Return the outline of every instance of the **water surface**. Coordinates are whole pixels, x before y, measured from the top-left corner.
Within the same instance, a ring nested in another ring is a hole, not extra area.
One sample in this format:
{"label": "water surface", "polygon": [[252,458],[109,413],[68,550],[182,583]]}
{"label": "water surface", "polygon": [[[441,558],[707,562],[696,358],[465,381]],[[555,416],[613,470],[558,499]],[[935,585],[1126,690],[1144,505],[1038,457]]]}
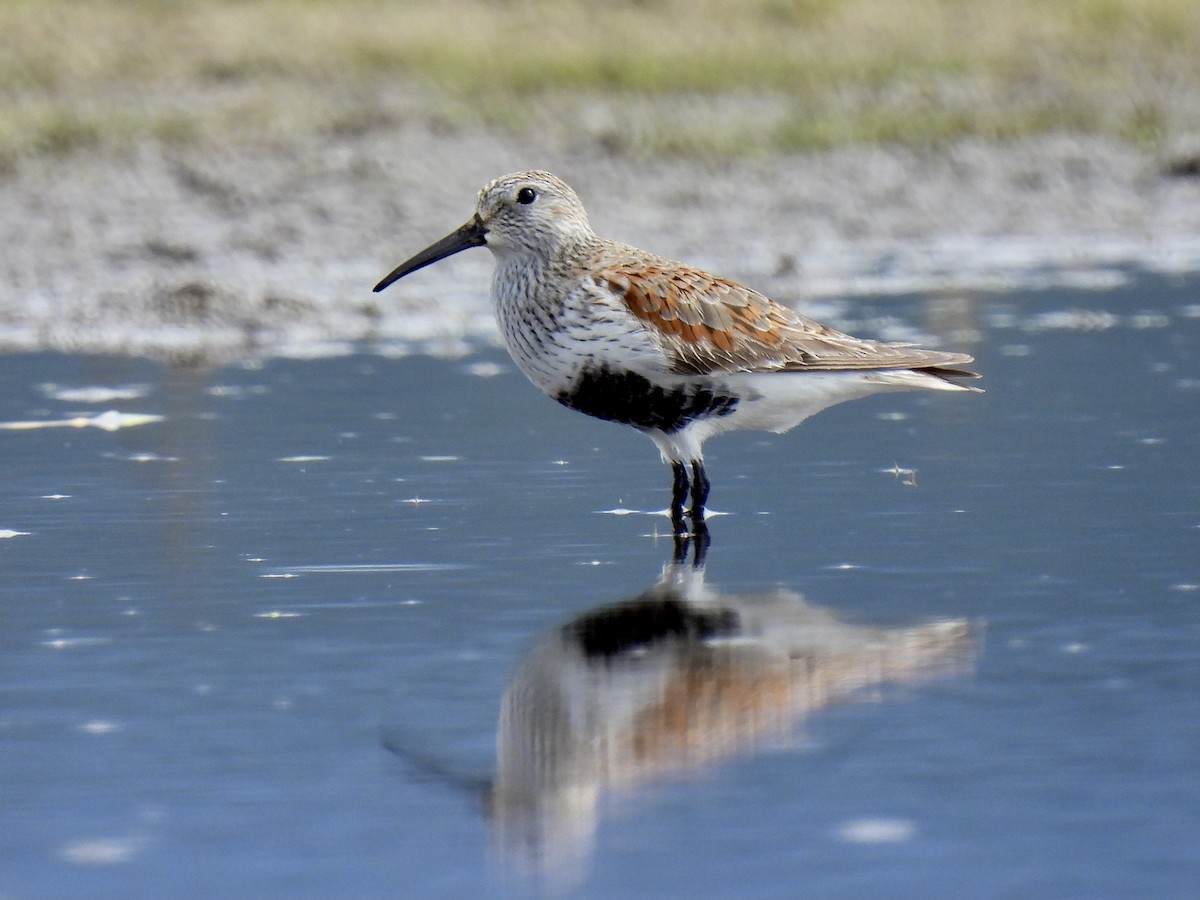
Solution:
{"label": "water surface", "polygon": [[[713,542],[702,587],[670,595],[695,572],[660,574],[673,553],[664,516],[670,476],[647,439],[545,401],[494,348],[450,360],[365,347],[356,355],[193,370],[110,356],[14,355],[1,358],[0,422],[40,426],[0,428],[0,611],[0,894],[6,897],[244,896],[249,897],[518,896],[535,887],[583,896],[1193,897],[1200,870],[1200,282],[1144,277],[1109,291],[1048,290],[938,298],[859,299],[846,307],[856,330],[931,332],[976,355],[987,394],[878,396],[827,411],[787,436],[736,434],[709,443]],[[497,721],[510,683],[553,689],[567,712],[550,722],[600,723],[585,746],[554,757],[570,783],[540,805],[497,803]],[[952,646],[919,641],[906,669],[886,648],[914,628],[954,629]],[[616,627],[608,661],[571,644],[580,622]],[[805,660],[806,674],[771,680],[788,658]]]}

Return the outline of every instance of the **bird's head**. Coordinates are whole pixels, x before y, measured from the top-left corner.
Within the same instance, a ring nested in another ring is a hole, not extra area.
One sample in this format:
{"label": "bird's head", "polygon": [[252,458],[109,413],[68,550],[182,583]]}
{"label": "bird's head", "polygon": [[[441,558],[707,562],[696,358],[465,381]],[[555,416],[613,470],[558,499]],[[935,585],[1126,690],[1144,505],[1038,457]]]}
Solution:
{"label": "bird's head", "polygon": [[549,172],[533,170],[506,175],[487,184],[479,193],[474,216],[463,226],[405,261],[374,287],[376,293],[410,273],[468,248],[486,245],[498,257],[520,256],[549,258],[562,247],[580,243],[593,236],[584,208],[575,191],[559,178]]}

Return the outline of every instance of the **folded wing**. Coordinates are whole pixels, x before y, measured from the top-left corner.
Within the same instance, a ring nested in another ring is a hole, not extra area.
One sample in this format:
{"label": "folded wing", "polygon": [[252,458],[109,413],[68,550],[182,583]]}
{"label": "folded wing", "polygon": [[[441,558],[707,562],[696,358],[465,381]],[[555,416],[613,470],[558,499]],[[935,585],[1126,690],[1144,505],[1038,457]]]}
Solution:
{"label": "folded wing", "polygon": [[977,377],[977,373],[957,367],[973,362],[972,356],[960,353],[924,350],[903,343],[889,343],[855,338],[800,315],[753,290],[701,270],[675,264],[649,265],[644,262],[608,266],[596,276],[598,284],[621,298],[632,314],[658,336],[675,372],[682,374],[759,371],[919,369],[944,377]]}

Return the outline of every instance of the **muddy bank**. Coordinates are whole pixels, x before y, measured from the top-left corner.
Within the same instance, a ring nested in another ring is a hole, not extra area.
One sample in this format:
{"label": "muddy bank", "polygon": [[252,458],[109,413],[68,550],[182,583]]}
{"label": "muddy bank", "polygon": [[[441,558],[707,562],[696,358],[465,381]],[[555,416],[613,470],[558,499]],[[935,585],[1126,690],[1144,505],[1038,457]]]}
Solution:
{"label": "muddy bank", "polygon": [[1200,180],[1185,165],[1172,173],[1160,158],[1108,139],[1044,138],[1003,145],[968,142],[933,150],[875,147],[720,163],[675,159],[638,160],[565,146],[547,149],[484,132],[439,133],[417,125],[271,146],[241,146],[216,153],[149,144],[119,156],[87,155],[27,160],[0,181],[0,236],[5,248],[0,286],[0,350],[49,349],[146,355],[212,363],[250,355],[337,353],[351,342],[374,341],[387,352],[452,351],[495,336],[486,297],[491,258],[484,250],[465,254],[375,296],[369,288],[397,262],[468,218],[478,186],[499,173],[530,167],[550,168],[578,188],[599,232],[730,275],[793,305],[867,292],[963,292],[1033,283],[1113,284],[1131,267],[1170,272],[1200,272]]}

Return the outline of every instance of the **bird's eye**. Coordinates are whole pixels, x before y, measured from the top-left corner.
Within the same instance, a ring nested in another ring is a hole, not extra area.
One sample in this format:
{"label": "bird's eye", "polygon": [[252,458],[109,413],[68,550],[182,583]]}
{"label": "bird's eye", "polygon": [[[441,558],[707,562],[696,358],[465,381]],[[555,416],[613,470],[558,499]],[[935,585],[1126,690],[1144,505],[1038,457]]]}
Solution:
{"label": "bird's eye", "polygon": [[516,198],[517,202],[526,205],[532,204],[537,199],[537,193],[534,189],[527,187],[522,187],[517,193]]}

